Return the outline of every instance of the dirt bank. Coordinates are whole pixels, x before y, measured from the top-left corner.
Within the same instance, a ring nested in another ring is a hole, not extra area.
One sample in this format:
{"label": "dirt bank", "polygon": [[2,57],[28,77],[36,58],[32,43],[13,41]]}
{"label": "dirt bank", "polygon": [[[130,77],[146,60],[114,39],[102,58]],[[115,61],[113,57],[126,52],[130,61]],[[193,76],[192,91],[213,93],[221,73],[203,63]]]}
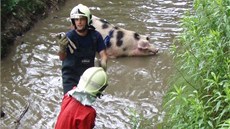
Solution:
{"label": "dirt bank", "polygon": [[[26,7],[18,5],[14,7],[14,10],[10,11],[8,12],[10,13],[2,13],[1,16],[1,59],[7,56],[7,53],[8,55],[10,51],[10,47],[14,42],[17,36],[21,36],[21,35],[32,28],[36,22],[45,18],[49,15],[49,12],[51,12],[55,10],[59,10],[60,7],[64,4],[66,0],[40,0],[37,6],[34,2],[33,5],[34,6],[29,6],[31,7],[35,6],[33,11],[28,11],[28,9]],[[8,7],[10,6],[4,6],[4,4],[2,1],[1,6],[1,10],[10,8]]]}

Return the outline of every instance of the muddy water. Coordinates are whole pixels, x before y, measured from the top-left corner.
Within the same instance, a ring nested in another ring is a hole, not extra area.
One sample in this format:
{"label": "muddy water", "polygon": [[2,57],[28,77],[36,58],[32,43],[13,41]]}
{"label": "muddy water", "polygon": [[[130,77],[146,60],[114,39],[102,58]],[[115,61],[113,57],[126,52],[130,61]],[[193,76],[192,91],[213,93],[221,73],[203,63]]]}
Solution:
{"label": "muddy water", "polygon": [[150,120],[151,129],[163,120],[165,113],[162,108],[162,100],[170,84],[166,81],[172,76],[173,66],[172,58],[169,52],[169,48],[173,41],[174,37],[180,33],[182,29],[179,26],[179,20],[185,11],[191,8],[191,0],[127,0],[126,1],[112,0],[108,1],[98,0],[67,0],[65,6],[58,11],[53,13],[46,19],[40,22],[31,30],[25,34],[22,38],[18,40],[8,57],[1,62],[1,98],[3,111],[8,115],[1,119],[1,129],[15,128],[15,121],[23,111],[27,103],[31,103],[29,109],[20,122],[19,128],[24,129],[49,129],[54,127],[56,119],[60,109],[62,95],[61,76],[61,62],[56,54],[58,49],[58,46],[55,40],[49,37],[49,33],[63,31],[67,31],[69,24],[66,20],[71,9],[78,3],[82,3],[90,7],[94,15],[107,19],[111,23],[124,28],[136,31],[142,34],[149,34],[154,44],[160,48],[160,52],[157,56],[147,57],[132,57],[126,58],[110,59],[108,64],[109,86],[106,90],[104,96],[93,105],[98,112],[95,129],[130,129],[133,127],[131,117],[136,113],[142,115]]}

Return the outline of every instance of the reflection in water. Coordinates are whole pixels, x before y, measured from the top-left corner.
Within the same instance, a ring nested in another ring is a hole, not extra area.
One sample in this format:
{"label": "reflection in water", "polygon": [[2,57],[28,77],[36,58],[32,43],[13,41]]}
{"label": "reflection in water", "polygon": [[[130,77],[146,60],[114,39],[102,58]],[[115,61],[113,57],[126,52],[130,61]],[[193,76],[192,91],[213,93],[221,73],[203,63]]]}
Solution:
{"label": "reflection in water", "polygon": [[[105,95],[95,103],[95,107],[98,113],[96,123],[96,129],[112,129],[132,129],[130,117],[133,108],[139,114],[143,114],[143,116],[152,120],[152,128],[163,119],[164,115],[162,108],[162,99],[168,87],[167,80],[172,72],[172,62],[170,54],[168,50],[173,41],[174,37],[180,33],[179,20],[185,11],[190,8],[192,2],[183,0],[146,0],[122,1],[112,0],[108,1],[98,0],[84,0],[79,2],[89,6],[94,15],[106,19],[113,24],[131,30],[136,31],[142,34],[149,34],[153,43],[161,49],[160,53],[156,56],[148,57],[135,57],[112,59],[109,60],[108,74],[109,76],[109,86],[106,90]],[[1,98],[3,109],[6,113],[5,117],[1,119],[1,126],[3,129],[14,128],[15,126],[14,122],[20,115],[24,109],[26,102],[30,102],[30,106],[28,111],[22,119],[19,127],[23,129],[42,129],[53,128],[60,109],[60,105],[62,96],[61,75],[61,61],[59,61],[57,54],[58,46],[56,42],[49,37],[49,33],[53,33],[68,30],[69,24],[66,20],[71,9],[78,4],[73,0],[67,0],[66,5],[58,12],[54,12],[46,19],[38,23],[33,29],[23,36],[20,42],[16,44],[8,58],[4,59],[1,63]]]}

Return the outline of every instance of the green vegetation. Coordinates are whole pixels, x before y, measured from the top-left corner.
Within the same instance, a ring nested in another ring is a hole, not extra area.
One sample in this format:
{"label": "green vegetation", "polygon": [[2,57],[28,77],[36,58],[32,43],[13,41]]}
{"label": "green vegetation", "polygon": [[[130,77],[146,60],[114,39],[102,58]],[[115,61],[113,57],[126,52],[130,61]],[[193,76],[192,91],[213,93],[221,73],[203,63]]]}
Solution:
{"label": "green vegetation", "polygon": [[29,30],[34,24],[39,19],[46,17],[48,13],[46,12],[53,7],[57,7],[58,4],[65,1],[66,0],[2,0],[1,3],[1,20],[2,18],[1,22],[1,57],[4,57],[8,53],[10,45],[13,44],[14,40],[15,40],[16,36],[20,36],[25,32]]}
{"label": "green vegetation", "polygon": [[151,129],[153,128],[155,123],[154,124],[154,120],[148,119],[144,117],[143,113],[138,113],[135,109],[131,108],[130,107],[130,112],[129,110],[130,114],[129,119],[132,126],[132,129]]}
{"label": "green vegetation", "polygon": [[2,4],[1,7],[2,5],[1,9],[2,7],[2,13],[8,15],[20,16],[20,13],[17,13],[18,8],[21,8],[25,10],[26,11],[35,13],[39,11],[43,11],[45,6],[46,5],[44,0],[43,1],[41,0],[32,0],[34,1],[28,0],[3,0],[1,4]]}
{"label": "green vegetation", "polygon": [[[7,53],[8,49],[13,42],[14,42],[14,38],[19,35],[20,36],[22,32],[29,28],[30,27],[27,27],[32,25],[28,23],[27,22],[28,26],[23,25],[25,26],[19,25],[24,23],[22,22],[26,19],[30,19],[31,15],[35,15],[40,13],[44,10],[45,4],[44,2],[37,0],[33,1],[29,0],[2,0],[1,3],[1,19],[5,19],[1,21],[1,32],[2,30],[1,37],[1,57],[5,56]],[[13,21],[10,20],[13,19]],[[18,28],[18,30],[15,29]]]}
{"label": "green vegetation", "polygon": [[165,108],[167,113],[162,128],[171,129],[219,129],[217,128],[226,129],[230,129],[230,0],[194,0],[193,11],[187,13],[182,22],[183,32],[179,37],[177,41],[178,44],[174,46],[173,53],[176,61],[176,65],[178,72],[171,84],[173,88],[168,92],[165,101]]}

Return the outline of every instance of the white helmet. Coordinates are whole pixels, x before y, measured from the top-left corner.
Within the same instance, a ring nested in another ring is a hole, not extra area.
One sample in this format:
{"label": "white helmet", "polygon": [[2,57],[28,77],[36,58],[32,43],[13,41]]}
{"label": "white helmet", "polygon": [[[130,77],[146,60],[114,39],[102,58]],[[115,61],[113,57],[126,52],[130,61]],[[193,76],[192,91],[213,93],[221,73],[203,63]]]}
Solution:
{"label": "white helmet", "polygon": [[85,16],[87,19],[88,26],[90,26],[92,22],[91,20],[92,16],[90,11],[88,7],[82,4],[79,4],[73,8],[70,13],[70,17],[71,21],[73,19],[79,18],[83,16]]}
{"label": "white helmet", "polygon": [[85,92],[95,97],[100,97],[100,96],[102,92],[107,86],[108,78],[106,72],[102,69],[104,68],[98,67],[90,67],[92,68],[88,68],[82,75],[80,79],[79,83],[77,87],[81,92]]}

